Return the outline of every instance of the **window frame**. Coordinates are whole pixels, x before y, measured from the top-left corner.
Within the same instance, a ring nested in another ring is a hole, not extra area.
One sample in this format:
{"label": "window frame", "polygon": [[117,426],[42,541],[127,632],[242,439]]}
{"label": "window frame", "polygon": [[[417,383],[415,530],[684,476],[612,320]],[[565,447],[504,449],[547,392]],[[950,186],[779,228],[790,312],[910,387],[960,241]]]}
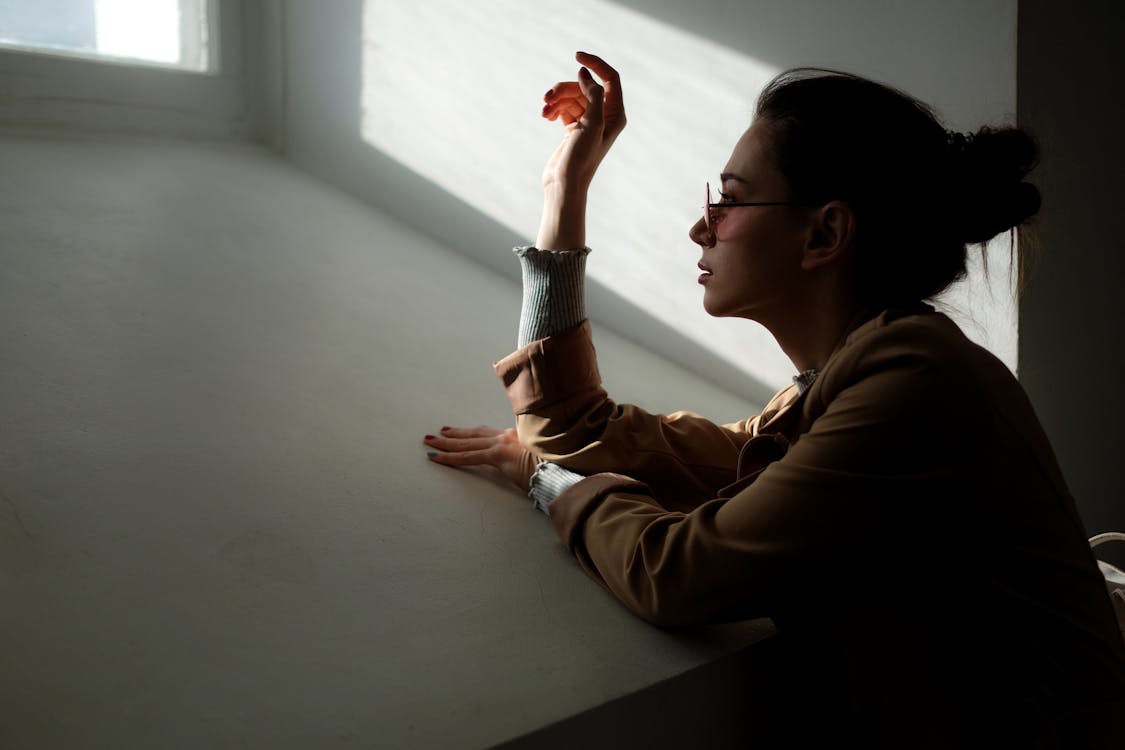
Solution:
{"label": "window frame", "polygon": [[217,44],[211,47],[211,71],[198,71],[123,61],[9,48],[0,49],[0,64],[5,84],[0,93],[0,125],[9,130],[79,130],[87,131],[186,135],[202,137],[245,137],[251,133],[246,80],[247,64],[243,33],[257,3],[236,3],[223,0],[209,0]]}

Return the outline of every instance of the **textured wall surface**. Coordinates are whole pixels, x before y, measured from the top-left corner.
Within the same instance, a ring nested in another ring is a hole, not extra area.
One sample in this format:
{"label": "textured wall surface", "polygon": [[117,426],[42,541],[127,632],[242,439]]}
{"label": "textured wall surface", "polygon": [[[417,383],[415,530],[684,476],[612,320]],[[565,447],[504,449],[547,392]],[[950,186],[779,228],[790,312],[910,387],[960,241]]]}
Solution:
{"label": "textured wall surface", "polygon": [[[555,126],[538,119],[539,96],[553,82],[574,75],[573,49],[589,49],[625,66],[623,85],[631,121],[604,164],[591,192],[590,225],[623,225],[621,242],[609,243],[605,232],[589,232],[592,269],[618,255],[637,257],[635,276],[655,284],[615,284],[612,274],[589,285],[590,309],[621,334],[693,369],[726,390],[760,401],[785,384],[790,370],[758,369],[757,361],[777,349],[755,324],[707,318],[695,305],[694,266],[700,255],[686,233],[699,214],[704,182],[720,171],[741,127],[704,148],[698,133],[735,112],[748,126],[762,78],[751,78],[719,109],[704,106],[718,80],[730,71],[692,68],[700,48],[778,71],[800,64],[840,68],[888,82],[937,107],[949,127],[964,130],[1015,118],[1016,0],[887,2],[883,0],[696,0],[535,2],[535,13],[496,14],[509,1],[459,4],[461,18],[432,11],[433,3],[341,1],[329,5],[287,1],[285,125],[288,157],[298,166],[387,211],[441,243],[515,279],[515,271],[494,255],[494,248],[534,240],[534,218],[513,227],[478,209],[444,185],[442,173],[472,172],[480,190],[493,197],[521,183],[534,196],[541,167],[554,144]],[[1016,361],[1015,310],[1001,269],[990,286],[975,285],[949,297],[954,315],[970,336],[986,343],[1012,367]],[[399,131],[399,137],[440,131],[420,144],[423,152],[446,131],[449,140],[474,134],[461,158],[445,157],[425,176],[413,170],[399,155],[376,147],[362,126],[371,118]],[[638,307],[648,286],[677,286],[683,279],[684,314],[668,322]],[[424,59],[432,75],[412,77],[416,67],[402,65],[381,74],[397,83],[371,91],[369,64],[377,70],[387,47],[404,47],[403,60]],[[396,5],[415,23],[403,22],[392,40],[380,39],[379,14],[364,10]],[[667,232],[652,233],[635,206],[649,201],[678,219]],[[437,42],[454,28],[475,52]],[[517,147],[537,133],[546,133],[541,153]],[[599,8],[617,27],[610,31],[589,19]],[[525,75],[548,59],[556,61],[543,78]],[[669,136],[657,126],[662,118],[682,125]],[[1008,245],[1002,241],[993,268],[1002,268]],[[421,112],[409,106],[416,96],[431,105]],[[621,166],[623,180],[608,179]],[[657,101],[656,112],[639,105]],[[404,88],[414,97],[393,95]]]}

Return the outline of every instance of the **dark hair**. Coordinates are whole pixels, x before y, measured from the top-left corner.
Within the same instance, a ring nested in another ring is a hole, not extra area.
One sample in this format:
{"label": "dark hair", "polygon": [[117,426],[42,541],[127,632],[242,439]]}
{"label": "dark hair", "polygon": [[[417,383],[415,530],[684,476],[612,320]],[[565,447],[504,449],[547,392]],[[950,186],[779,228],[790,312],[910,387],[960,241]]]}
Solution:
{"label": "dark hair", "polygon": [[795,201],[819,204],[838,199],[849,204],[857,216],[858,283],[865,302],[889,306],[931,298],[965,275],[967,244],[984,242],[1027,221],[1040,207],[1039,191],[1024,179],[1037,163],[1038,148],[1031,135],[1015,127],[983,128],[969,135],[948,132],[927,105],[894,88],[850,74],[824,69],[800,68],[783,72],[770,82],[757,100],[756,117],[768,122],[774,161],[788,182]]}

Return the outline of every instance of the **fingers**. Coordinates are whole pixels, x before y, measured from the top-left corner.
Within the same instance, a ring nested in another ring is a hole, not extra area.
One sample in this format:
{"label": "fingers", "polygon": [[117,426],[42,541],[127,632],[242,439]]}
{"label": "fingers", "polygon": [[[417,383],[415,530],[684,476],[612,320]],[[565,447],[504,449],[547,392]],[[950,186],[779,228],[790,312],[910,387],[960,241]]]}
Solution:
{"label": "fingers", "polygon": [[547,91],[544,97],[545,104],[541,114],[549,120],[553,120],[564,114],[574,119],[580,119],[587,110],[594,108],[587,119],[595,122],[600,120],[604,91],[586,67],[579,69],[578,81],[560,82]]}
{"label": "fingers", "polygon": [[492,437],[501,434],[503,430],[487,426],[479,426],[471,428],[443,427],[440,435],[455,438]]}
{"label": "fingers", "polygon": [[607,91],[611,85],[617,86],[619,80],[619,76],[618,72],[601,58],[597,56],[583,51],[576,52],[576,59],[580,64],[589,68],[600,78],[606,83]]}
{"label": "fingers", "polygon": [[437,452],[428,454],[429,460],[439,464],[458,467],[470,466],[493,465],[493,461],[489,450],[476,450],[475,451]]}
{"label": "fingers", "polygon": [[474,428],[462,428],[444,427],[439,435],[426,435],[423,442],[434,450],[428,451],[427,456],[430,461],[447,466],[460,467],[490,465],[497,466],[497,444],[504,439],[504,430],[483,426]]}
{"label": "fingers", "polygon": [[427,435],[423,441],[426,445],[447,452],[458,452],[484,450],[493,446],[497,443],[497,436],[493,435],[458,438],[447,437],[443,435],[437,436]]}
{"label": "fingers", "polygon": [[602,80],[604,88],[604,106],[603,119],[611,137],[615,137],[624,127],[626,122],[623,101],[623,96],[619,73],[598,56],[581,51],[576,53],[576,60],[585,67],[591,70]]}
{"label": "fingers", "polygon": [[424,442],[433,449],[426,453],[431,462],[457,468],[490,467],[498,471],[500,475],[527,492],[531,474],[535,471],[538,462],[535,456],[520,445],[515,428],[498,429],[484,426],[473,428],[459,428],[443,427],[440,435],[425,435]]}
{"label": "fingers", "polygon": [[469,428],[443,427],[439,435],[424,435],[424,444],[434,449],[427,454],[431,460],[448,465],[475,465],[495,462],[495,451],[497,444],[511,438],[505,434],[509,431],[486,426]]}
{"label": "fingers", "polygon": [[[626,122],[620,77],[617,71],[598,56],[583,52],[578,52],[575,59],[582,64],[577,82],[558,82],[544,95],[543,117],[552,121],[560,119],[568,126],[580,120],[588,126],[600,126],[607,140],[611,143],[624,127]],[[590,73],[591,69],[604,83],[599,84]],[[581,105],[580,110],[575,104]]]}
{"label": "fingers", "polygon": [[547,119],[553,121],[560,117],[567,118],[574,120],[581,118],[585,111],[586,105],[585,98],[580,101],[572,99],[563,99],[544,105],[542,115]]}
{"label": "fingers", "polygon": [[587,100],[577,81],[556,83],[544,96],[545,103],[541,113],[544,118],[553,121],[561,117],[565,122],[581,118],[587,106]]}
{"label": "fingers", "polygon": [[565,98],[584,98],[579,85],[577,81],[563,81],[555,84],[544,96],[544,101],[550,103]]}
{"label": "fingers", "polygon": [[604,91],[603,87],[595,81],[589,69],[582,67],[579,72],[579,85],[586,99],[586,110],[582,119],[590,124],[600,126],[602,122],[602,115]]}

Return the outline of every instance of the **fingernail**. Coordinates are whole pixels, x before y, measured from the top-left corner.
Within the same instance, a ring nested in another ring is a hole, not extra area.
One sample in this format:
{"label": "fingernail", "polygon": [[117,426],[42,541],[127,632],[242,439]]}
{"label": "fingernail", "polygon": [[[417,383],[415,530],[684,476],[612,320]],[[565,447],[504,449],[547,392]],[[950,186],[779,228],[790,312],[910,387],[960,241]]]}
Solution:
{"label": "fingernail", "polygon": [[435,438],[435,436],[431,434],[428,434],[424,436],[424,440],[431,440]]}
{"label": "fingernail", "polygon": [[427,451],[427,457],[432,458],[438,455],[436,451]]}
{"label": "fingernail", "polygon": [[545,104],[542,109],[541,112],[542,114],[546,114],[550,109],[551,104]]}
{"label": "fingernail", "polygon": [[447,431],[451,429],[453,429],[449,426],[443,426],[440,431],[443,432]]}
{"label": "fingernail", "polygon": [[579,72],[580,76],[587,78],[591,78],[591,73],[585,66],[581,67]]}
{"label": "fingernail", "polygon": [[544,95],[544,99],[549,99],[554,93],[554,89],[552,88],[547,90],[547,91]]}

